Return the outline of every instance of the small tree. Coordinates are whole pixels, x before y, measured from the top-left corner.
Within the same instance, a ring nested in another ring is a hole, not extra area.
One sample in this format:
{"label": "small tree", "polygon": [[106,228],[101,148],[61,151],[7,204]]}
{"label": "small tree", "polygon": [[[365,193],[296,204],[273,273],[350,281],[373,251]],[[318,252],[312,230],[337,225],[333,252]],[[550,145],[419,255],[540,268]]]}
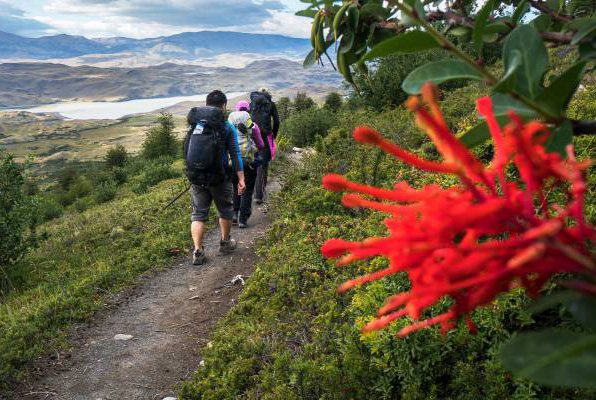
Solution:
{"label": "small tree", "polygon": [[175,126],[173,117],[171,113],[162,112],[157,119],[157,124],[148,130],[145,141],[142,146],[142,155],[148,159],[155,159],[166,156],[175,157],[178,155],[180,146],[179,141],[175,136],[174,131]]}
{"label": "small tree", "polygon": [[303,111],[316,106],[316,104],[314,100],[305,93],[307,92],[298,92],[295,98],[292,111],[296,113],[299,113]]}
{"label": "small tree", "polygon": [[292,110],[292,103],[290,98],[288,97],[282,97],[277,101],[276,106],[277,104],[278,113],[280,121],[281,122],[285,121],[288,117],[290,117]]}
{"label": "small tree", "polygon": [[124,167],[128,159],[128,153],[126,149],[123,145],[119,144],[118,145],[109,149],[105,157],[105,160],[108,168],[111,169],[118,167]]}
{"label": "small tree", "polygon": [[35,212],[35,197],[25,195],[22,190],[24,182],[24,167],[15,162],[13,156],[0,148],[0,271],[13,264],[25,254],[29,248],[37,244],[37,237],[34,232]]}
{"label": "small tree", "polygon": [[343,102],[342,98],[340,94],[336,92],[331,92],[326,96],[325,101],[325,107],[329,109],[331,111],[335,113],[336,112],[341,108]]}

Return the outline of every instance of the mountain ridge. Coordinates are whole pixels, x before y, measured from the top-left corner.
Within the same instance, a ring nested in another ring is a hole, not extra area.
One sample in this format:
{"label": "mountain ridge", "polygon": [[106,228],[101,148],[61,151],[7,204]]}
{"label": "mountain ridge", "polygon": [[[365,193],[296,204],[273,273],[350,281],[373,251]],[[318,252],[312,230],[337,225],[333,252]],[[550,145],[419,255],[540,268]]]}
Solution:
{"label": "mountain ridge", "polygon": [[246,33],[223,31],[211,31],[183,32],[178,34],[153,38],[139,39],[120,37],[88,39],[82,36],[75,36],[64,34],[31,38],[0,31],[0,57],[7,59],[23,59],[42,60],[79,57],[94,54],[114,54],[127,52],[138,53],[145,53],[153,50],[159,53],[161,45],[166,53],[174,46],[179,57],[186,60],[196,59],[202,57],[210,57],[222,54],[239,52],[261,54],[281,54],[285,53],[300,54],[307,54],[310,45],[307,39],[296,38],[275,34]]}

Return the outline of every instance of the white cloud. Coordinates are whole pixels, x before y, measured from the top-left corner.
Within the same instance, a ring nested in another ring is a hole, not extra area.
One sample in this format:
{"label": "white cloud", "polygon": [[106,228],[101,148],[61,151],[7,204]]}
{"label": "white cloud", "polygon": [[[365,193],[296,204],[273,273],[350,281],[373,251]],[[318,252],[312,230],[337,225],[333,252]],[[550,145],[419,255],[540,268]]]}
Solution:
{"label": "white cloud", "polygon": [[292,13],[275,11],[272,11],[272,17],[262,22],[263,31],[267,33],[272,33],[304,38],[310,36],[311,25],[312,19],[296,16]]}

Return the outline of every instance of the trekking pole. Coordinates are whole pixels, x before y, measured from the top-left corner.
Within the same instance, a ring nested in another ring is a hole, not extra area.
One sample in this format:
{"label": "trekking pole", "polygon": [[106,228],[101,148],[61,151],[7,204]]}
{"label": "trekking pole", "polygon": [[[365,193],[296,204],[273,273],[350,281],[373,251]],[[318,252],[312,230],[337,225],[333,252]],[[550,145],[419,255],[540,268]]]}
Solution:
{"label": "trekking pole", "polygon": [[184,191],[179,194],[166,205],[162,210],[163,211],[164,211],[172,205],[183,195],[187,192],[189,191],[190,187],[189,185]]}

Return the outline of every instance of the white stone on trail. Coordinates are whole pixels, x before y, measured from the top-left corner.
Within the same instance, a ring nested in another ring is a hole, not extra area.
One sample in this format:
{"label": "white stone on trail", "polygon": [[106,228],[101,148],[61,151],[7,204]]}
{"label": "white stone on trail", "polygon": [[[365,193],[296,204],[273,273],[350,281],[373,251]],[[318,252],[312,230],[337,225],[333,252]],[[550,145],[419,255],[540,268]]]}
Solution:
{"label": "white stone on trail", "polygon": [[127,341],[133,339],[134,336],[132,335],[121,334],[117,334],[114,336],[114,340],[119,341]]}
{"label": "white stone on trail", "polygon": [[162,400],[177,400],[177,398],[173,397],[167,397]]}
{"label": "white stone on trail", "polygon": [[241,283],[244,287],[245,283],[245,282],[242,275],[238,275],[233,278],[232,277],[231,284],[233,284]]}
{"label": "white stone on trail", "polygon": [[292,151],[296,153],[300,153],[303,152],[303,149],[298,147],[294,147],[293,146]]}

